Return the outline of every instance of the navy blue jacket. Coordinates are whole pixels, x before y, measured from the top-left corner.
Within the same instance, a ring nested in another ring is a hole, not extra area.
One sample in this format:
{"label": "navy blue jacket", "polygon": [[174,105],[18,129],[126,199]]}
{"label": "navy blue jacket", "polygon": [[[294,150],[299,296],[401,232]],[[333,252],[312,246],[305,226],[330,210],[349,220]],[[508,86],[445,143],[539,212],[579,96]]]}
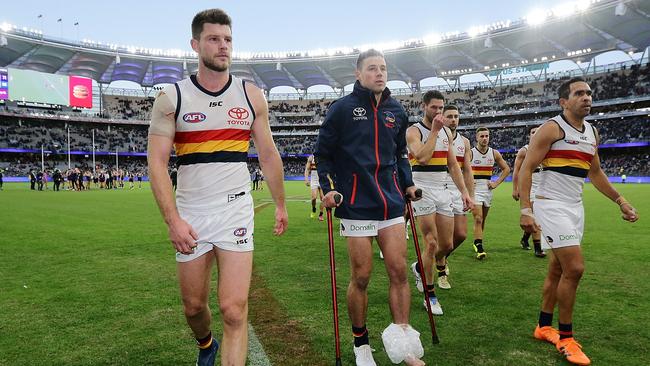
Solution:
{"label": "navy blue jacket", "polygon": [[377,105],[373,92],[360,85],[357,80],[352,93],[338,100],[330,106],[324,122],[320,128],[315,155],[321,188],[325,194],[333,190],[340,192],[344,197],[343,203],[335,210],[335,217],[362,220],[387,220],[404,215],[404,193],[406,188],[413,185],[411,170],[407,158],[406,140],[405,135],[408,124],[408,117],[400,103],[390,96],[390,91],[386,87]]}

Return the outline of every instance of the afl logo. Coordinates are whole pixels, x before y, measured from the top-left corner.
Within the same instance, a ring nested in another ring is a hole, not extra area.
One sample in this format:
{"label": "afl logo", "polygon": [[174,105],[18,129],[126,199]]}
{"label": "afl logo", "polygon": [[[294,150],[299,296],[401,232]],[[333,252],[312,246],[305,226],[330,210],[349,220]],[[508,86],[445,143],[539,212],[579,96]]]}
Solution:
{"label": "afl logo", "polygon": [[365,109],[361,107],[358,107],[353,109],[353,115],[357,117],[361,117],[366,115],[366,111]]}
{"label": "afl logo", "polygon": [[245,108],[237,107],[233,107],[235,108],[231,108],[228,112],[228,114],[231,118],[240,120],[245,119],[249,117],[249,112]]}
{"label": "afl logo", "polygon": [[566,140],[565,138],[564,142],[571,145],[577,145],[581,142],[574,140]]}
{"label": "afl logo", "polygon": [[198,123],[203,121],[206,119],[206,115],[202,113],[198,112],[191,112],[184,115],[183,116],[183,121],[184,121],[188,123]]}
{"label": "afl logo", "polygon": [[234,230],[233,234],[236,236],[241,237],[247,234],[247,229],[245,228],[239,228],[235,230]]}

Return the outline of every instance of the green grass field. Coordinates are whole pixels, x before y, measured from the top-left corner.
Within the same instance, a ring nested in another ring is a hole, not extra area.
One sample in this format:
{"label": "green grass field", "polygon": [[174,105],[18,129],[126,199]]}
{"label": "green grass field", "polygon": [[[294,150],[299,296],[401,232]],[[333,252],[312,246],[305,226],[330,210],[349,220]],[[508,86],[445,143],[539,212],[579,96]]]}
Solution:
{"label": "green grass field", "polygon": [[[35,192],[18,183],[6,185],[0,196],[0,365],[193,365],[195,353],[192,337],[183,317],[177,285],[174,252],[149,188],[131,191]],[[413,288],[411,322],[422,334],[426,365],[567,365],[550,345],[533,340],[532,333],[537,318],[546,262],[519,248],[518,205],[511,199],[509,183],[498,188],[486,227],[485,243],[488,259],[480,262],[474,259],[470,237],[450,258],[452,290],[437,290],[446,315],[436,318],[441,344],[432,346],[421,295]],[[274,365],[332,365],[334,360],[326,224],[309,218],[308,188],[300,182],[287,183],[289,230],[283,237],[272,236],[273,205],[262,209],[256,216],[254,302],[251,306],[250,320]],[[595,365],[648,365],[650,284],[646,281],[650,260],[649,237],[650,185],[616,185],[637,208],[642,219],[633,225],[621,220],[616,205],[606,200],[590,185],[585,186],[586,230],[583,246],[586,260],[586,271],[579,289],[574,322],[576,336]],[[387,300],[387,278],[381,261],[377,255],[369,292],[368,329],[378,365],[390,365],[381,342],[381,332],[390,322]],[[352,340],[345,302],[345,290],[349,274],[344,240],[336,235],[343,365],[353,365]],[[268,190],[253,193],[258,205],[269,201]],[[295,358],[292,353],[297,348],[312,355],[310,362]],[[220,335],[219,318],[215,313],[214,332]],[[211,297],[211,308],[217,310],[215,295]],[[416,258],[410,241],[410,261]]]}

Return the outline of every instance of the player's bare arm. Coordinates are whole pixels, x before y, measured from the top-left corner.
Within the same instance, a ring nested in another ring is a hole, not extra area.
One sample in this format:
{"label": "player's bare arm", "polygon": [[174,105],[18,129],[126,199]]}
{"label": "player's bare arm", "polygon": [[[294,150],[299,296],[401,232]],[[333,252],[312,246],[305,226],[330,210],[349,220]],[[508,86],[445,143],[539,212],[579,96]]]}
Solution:
{"label": "player's bare arm", "polygon": [[437,115],[434,119],[434,122],[432,126],[430,136],[426,143],[422,143],[421,138],[421,133],[417,127],[413,126],[409,127],[406,132],[407,145],[410,153],[417,159],[420,164],[426,164],[431,158],[434,152],[438,133],[443,127],[442,121],[445,119],[441,115]]}
{"label": "player's bare arm", "polygon": [[309,178],[311,171],[311,163],[312,159],[310,156],[307,160],[305,168],[304,177],[305,181],[305,185],[309,186],[310,185]]}
{"label": "player's bare arm", "polygon": [[[461,170],[457,161],[453,147],[453,143],[448,145],[448,149],[447,164],[449,173],[454,183],[460,192],[463,201],[464,209],[466,210],[473,206],[474,203],[470,196],[467,188],[465,184]],[[445,132],[446,130],[448,136],[451,136],[451,133],[447,127],[445,127]]]}
{"label": "player's bare arm", "polygon": [[191,254],[199,237],[191,226],[181,218],[177,210],[173,194],[171,181],[168,172],[169,157],[172,149],[175,130],[174,114],[175,108],[166,94],[160,93],[156,99],[152,111],[152,119],[148,139],[148,147],[147,151],[149,175],[152,190],[156,201],[169,231],[169,236],[177,252],[185,254]]}
{"label": "player's bare arm", "polygon": [[471,145],[469,140],[463,136],[461,136],[464,142],[465,146],[465,150],[463,167],[462,169],[464,182],[470,196],[470,197],[474,197],[474,181],[472,169],[472,158]]}
{"label": "player's bare arm", "polygon": [[255,112],[256,117],[251,128],[251,135],[258,152],[259,162],[273,199],[276,205],[274,233],[277,235],[282,235],[286,229],[288,224],[288,216],[285,201],[283,165],[278,151],[272,138],[268,116],[268,105],[264,96],[261,90],[250,83],[246,83],[246,91],[250,99]]}
{"label": "player's bare arm", "polygon": [[521,214],[520,221],[520,225],[523,230],[530,233],[537,231],[541,229],[534,219],[532,212],[532,207],[530,199],[530,195],[532,184],[532,174],[535,168],[539,166],[554,142],[563,137],[563,133],[558,125],[553,121],[546,121],[537,131],[531,139],[527,153],[519,172],[519,191]]}
{"label": "player's bare arm", "polygon": [[510,173],[510,167],[502,156],[499,151],[493,149],[494,153],[495,161],[499,167],[500,167],[501,171],[500,175],[496,181],[492,181],[488,182],[488,186],[490,189],[494,189],[500,185],[507,177]]}
{"label": "player's bare arm", "polygon": [[519,172],[523,162],[525,158],[527,149],[521,147],[518,152],[514,164],[512,184],[513,191],[512,196],[515,201],[519,201],[519,193],[518,188]]}

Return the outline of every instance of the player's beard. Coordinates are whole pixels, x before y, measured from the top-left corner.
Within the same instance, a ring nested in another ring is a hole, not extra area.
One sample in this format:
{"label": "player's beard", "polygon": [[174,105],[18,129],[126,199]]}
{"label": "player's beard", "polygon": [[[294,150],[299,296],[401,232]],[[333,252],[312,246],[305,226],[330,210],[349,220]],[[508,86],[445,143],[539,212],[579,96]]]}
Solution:
{"label": "player's beard", "polygon": [[224,72],[228,70],[230,65],[230,58],[224,67],[224,65],[218,65],[212,61],[209,57],[205,56],[201,58],[201,59],[204,65],[209,69],[213,71],[220,72]]}
{"label": "player's beard", "polygon": [[429,123],[433,123],[433,119],[439,114],[437,113],[431,113],[427,111],[425,111],[425,118]]}

